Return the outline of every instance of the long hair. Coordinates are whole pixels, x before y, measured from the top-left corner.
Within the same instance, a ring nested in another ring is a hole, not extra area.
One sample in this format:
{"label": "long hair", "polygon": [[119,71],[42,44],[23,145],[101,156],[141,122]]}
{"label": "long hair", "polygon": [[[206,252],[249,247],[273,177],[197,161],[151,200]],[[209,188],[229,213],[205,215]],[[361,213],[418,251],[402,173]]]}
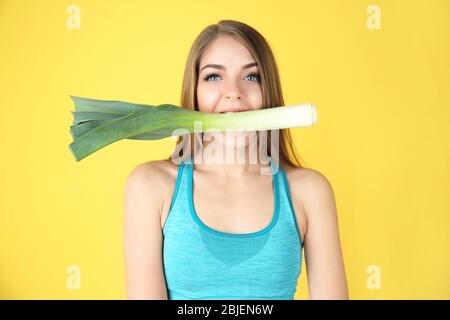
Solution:
{"label": "long hair", "polygon": [[[260,33],[250,26],[244,23],[233,20],[222,20],[215,24],[209,25],[197,36],[190,50],[185,67],[181,93],[180,107],[192,110],[199,111],[198,103],[196,94],[199,75],[199,69],[200,59],[205,50],[210,43],[220,36],[231,36],[247,48],[255,60],[258,66],[261,79],[263,108],[269,108],[273,107],[284,106],[284,102],[278,69],[273,53],[267,41]],[[278,129],[279,162],[292,167],[303,167],[292,140],[291,134],[289,129]],[[189,133],[190,138],[186,136],[180,136],[177,141],[177,145],[184,143],[190,142],[190,151],[194,150],[194,144],[198,139],[198,133]],[[271,150],[271,135],[269,129],[266,154],[270,156]],[[185,159],[191,155],[185,153],[186,148],[181,148],[182,154],[176,156]],[[174,153],[166,160],[173,159]]]}

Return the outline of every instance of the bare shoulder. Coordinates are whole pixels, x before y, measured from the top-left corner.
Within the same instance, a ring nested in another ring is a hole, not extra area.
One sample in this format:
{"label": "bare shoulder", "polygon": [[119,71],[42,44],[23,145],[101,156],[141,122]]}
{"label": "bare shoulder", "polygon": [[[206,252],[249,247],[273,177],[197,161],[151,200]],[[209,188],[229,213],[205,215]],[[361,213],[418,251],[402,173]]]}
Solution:
{"label": "bare shoulder", "polygon": [[125,185],[123,241],[125,262],[127,299],[167,299],[167,290],[164,278],[164,270],[162,260],[163,235],[160,231],[160,213],[165,203],[164,199],[166,186],[166,182],[171,172],[171,163],[164,160],[150,161],[136,165],[127,176]]}
{"label": "bare shoulder", "polygon": [[317,170],[302,168],[295,168],[289,171],[293,188],[292,195],[302,202],[307,220],[307,231],[305,235],[304,246],[304,250],[308,279],[309,299],[348,299],[348,291],[342,252],[340,244],[338,223],[336,206],[333,189],[329,179],[323,174]]}
{"label": "bare shoulder", "polygon": [[140,195],[150,198],[159,205],[160,210],[163,207],[169,192],[176,179],[178,167],[177,165],[168,160],[156,160],[152,161],[149,161],[136,165],[127,176],[125,184],[125,192],[134,192]]}
{"label": "bare shoulder", "polygon": [[299,203],[302,211],[305,216],[304,219],[310,219],[310,213],[315,205],[316,207],[317,202],[330,200],[327,202],[334,201],[334,192],[331,184],[329,180],[325,175],[318,171],[310,168],[297,168],[287,167],[285,170],[287,178],[289,182],[291,194],[293,201]]}
{"label": "bare shoulder", "polygon": [[174,164],[168,160],[155,160],[153,161],[149,161],[136,165],[129,174],[127,178],[127,183],[132,182],[147,183],[151,183],[154,185],[157,183],[163,183],[165,182],[176,174],[178,166]]}
{"label": "bare shoulder", "polygon": [[285,170],[288,178],[290,182],[292,181],[295,191],[303,192],[326,191],[332,191],[332,187],[329,179],[325,175],[318,171],[310,168],[289,168]]}

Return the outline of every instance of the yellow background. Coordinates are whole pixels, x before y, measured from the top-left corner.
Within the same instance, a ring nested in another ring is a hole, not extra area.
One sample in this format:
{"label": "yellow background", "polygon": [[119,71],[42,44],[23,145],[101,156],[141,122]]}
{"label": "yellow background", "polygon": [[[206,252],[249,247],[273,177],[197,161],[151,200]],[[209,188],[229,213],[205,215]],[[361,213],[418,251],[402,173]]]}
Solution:
{"label": "yellow background", "polygon": [[[318,124],[314,127],[293,129],[297,147],[309,166],[323,173],[331,182],[335,191],[350,295],[351,299],[450,299],[450,143],[450,67],[450,0],[419,1],[328,1],[117,1],[32,1],[0,0],[0,182],[0,297],[6,299],[125,299],[122,247],[123,180],[138,163],[167,157],[176,143],[171,138],[155,141],[119,141],[77,163],[69,151],[73,104],[68,95],[154,104],[179,103],[182,75],[188,51],[194,39],[203,28],[222,19],[234,19],[250,24],[265,36],[273,48],[279,67],[286,104],[313,102],[318,108]],[[366,25],[369,15],[366,10],[373,3],[381,8],[381,30],[369,30]],[[67,28],[68,8],[73,3],[81,9],[81,28],[73,30]],[[369,290],[367,268],[372,264],[380,267],[382,288]],[[67,268],[75,264],[81,269],[81,289],[69,289]],[[304,264],[295,298],[308,299],[306,269]]]}

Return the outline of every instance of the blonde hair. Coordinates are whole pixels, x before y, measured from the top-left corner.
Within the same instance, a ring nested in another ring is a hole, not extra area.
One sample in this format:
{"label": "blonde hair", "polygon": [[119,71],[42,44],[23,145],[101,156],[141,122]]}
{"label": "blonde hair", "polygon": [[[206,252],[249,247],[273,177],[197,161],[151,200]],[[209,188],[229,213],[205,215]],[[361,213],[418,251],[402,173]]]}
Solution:
{"label": "blonde hair", "polygon": [[[199,111],[196,92],[199,75],[199,66],[202,55],[209,44],[220,36],[231,36],[247,48],[255,60],[258,66],[261,80],[263,109],[273,107],[284,106],[284,101],[281,87],[279,74],[273,53],[268,43],[260,33],[250,26],[244,23],[233,20],[222,20],[215,24],[209,25],[197,36],[190,50],[185,67],[180,102],[180,107],[192,110]],[[296,152],[289,129],[279,129],[279,161],[292,167],[303,167],[300,158]],[[193,144],[194,144],[196,133],[190,133],[190,139],[180,136],[177,141],[177,145],[183,141],[189,140],[191,144],[190,150],[194,150]],[[271,133],[268,134],[267,155],[270,155],[271,143]],[[181,159],[191,155],[182,154]],[[168,159],[172,159],[173,153]]]}

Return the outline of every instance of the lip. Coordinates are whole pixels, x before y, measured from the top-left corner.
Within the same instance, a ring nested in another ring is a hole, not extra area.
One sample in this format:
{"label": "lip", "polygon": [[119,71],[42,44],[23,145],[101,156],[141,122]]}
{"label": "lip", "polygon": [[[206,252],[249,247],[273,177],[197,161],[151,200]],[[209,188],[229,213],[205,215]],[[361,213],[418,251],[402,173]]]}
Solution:
{"label": "lip", "polygon": [[238,108],[240,109],[228,109],[222,110],[217,113],[219,113],[223,114],[224,113],[233,113],[246,111],[250,111],[252,109],[244,109]]}

